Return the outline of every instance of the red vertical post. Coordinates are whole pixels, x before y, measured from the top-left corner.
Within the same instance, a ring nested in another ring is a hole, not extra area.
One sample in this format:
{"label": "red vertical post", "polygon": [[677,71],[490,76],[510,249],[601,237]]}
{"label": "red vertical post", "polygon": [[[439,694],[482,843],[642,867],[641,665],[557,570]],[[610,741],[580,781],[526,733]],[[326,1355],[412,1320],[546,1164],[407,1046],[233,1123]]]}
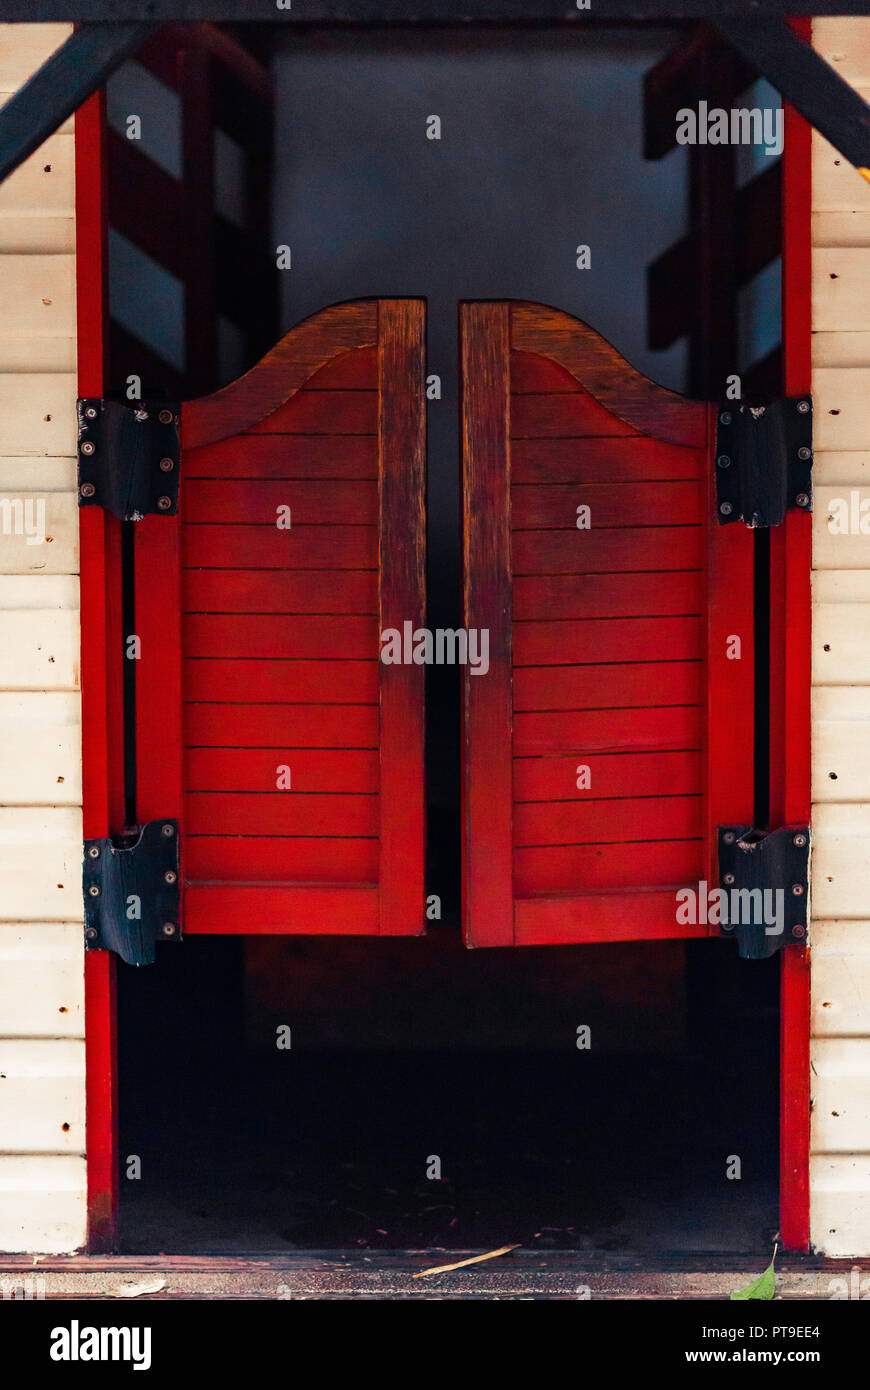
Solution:
{"label": "red vertical post", "polygon": [[[811,516],[790,510],[783,525],[771,532],[771,824],[804,824],[810,820],[811,650]],[[782,951],[780,1073],[780,1222],[783,1245],[788,1249],[809,1249],[810,1075],[810,985],[809,950],[791,946]],[[795,395],[811,391],[811,128],[792,108],[786,107],[783,165],[783,345],[786,394]],[[793,20],[794,27],[809,41],[811,20]]]}
{"label": "red vertical post", "polygon": [[[123,821],[123,782],[119,773],[122,748],[117,720],[121,681],[120,616],[119,569],[106,570],[119,553],[119,524],[97,507],[80,510],[80,547],[83,800],[83,837],[103,837]],[[88,1248],[94,1253],[114,1249],[117,1227],[117,1111],[115,961],[110,952],[89,952],[85,959],[86,1125],[88,1204]],[[105,123],[105,95],[101,92],[87,100],[75,117],[75,169],[78,386],[80,396],[103,396],[107,317],[107,277]]]}

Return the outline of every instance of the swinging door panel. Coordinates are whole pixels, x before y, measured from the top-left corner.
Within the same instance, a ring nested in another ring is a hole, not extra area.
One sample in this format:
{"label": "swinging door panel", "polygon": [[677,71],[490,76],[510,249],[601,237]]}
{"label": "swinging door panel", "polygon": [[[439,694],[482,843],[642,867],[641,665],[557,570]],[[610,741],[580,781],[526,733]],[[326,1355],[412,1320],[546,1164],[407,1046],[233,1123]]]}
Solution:
{"label": "swinging door panel", "polygon": [[[480,303],[462,306],[465,624],[489,631],[490,663],[486,676],[465,669],[463,772],[464,932],[468,945],[537,944],[707,935],[704,890],[716,884],[716,824],[753,820],[753,545],[745,527],[716,523],[712,474],[716,411],[658,387],[635,371],[596,333],[564,313],[528,303]],[[697,920],[677,921],[676,890],[685,885],[697,893]]]}
{"label": "swinging door panel", "polygon": [[380,631],[424,622],[424,307],[421,301],[380,300],[337,305],[296,326],[250,373],[214,395],[183,406],[179,515],[139,522],[136,541],[136,609],[142,656],[137,666],[138,820],[178,815],[181,821],[184,928],[187,932],[420,933],[423,922],[423,670],[416,666],[381,664]]}

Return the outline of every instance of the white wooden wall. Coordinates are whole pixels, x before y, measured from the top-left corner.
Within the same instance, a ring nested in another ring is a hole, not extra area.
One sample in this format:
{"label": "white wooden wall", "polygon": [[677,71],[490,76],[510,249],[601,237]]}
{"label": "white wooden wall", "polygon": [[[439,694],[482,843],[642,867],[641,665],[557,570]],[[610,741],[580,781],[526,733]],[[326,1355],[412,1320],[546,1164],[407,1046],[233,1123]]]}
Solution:
{"label": "white wooden wall", "polygon": [[[0,187],[0,498],[44,500],[46,543],[29,545],[0,515],[0,1251],[69,1251],[85,1241],[85,1086],[81,872],[81,767],[79,677],[78,523],[75,487],[75,400],[74,137],[72,119]],[[8,97],[70,32],[70,26],[55,24],[0,24],[0,104]]]}
{"label": "white wooden wall", "polygon": [[[830,145],[815,135],[813,154],[813,365],[815,476],[813,567],[813,790],[812,929],[812,1086],[811,1237],[815,1248],[831,1255],[870,1256],[870,535],[832,535],[828,524],[833,499],[870,498],[870,187]],[[814,20],[814,45],[841,74],[870,101],[870,17]]]}

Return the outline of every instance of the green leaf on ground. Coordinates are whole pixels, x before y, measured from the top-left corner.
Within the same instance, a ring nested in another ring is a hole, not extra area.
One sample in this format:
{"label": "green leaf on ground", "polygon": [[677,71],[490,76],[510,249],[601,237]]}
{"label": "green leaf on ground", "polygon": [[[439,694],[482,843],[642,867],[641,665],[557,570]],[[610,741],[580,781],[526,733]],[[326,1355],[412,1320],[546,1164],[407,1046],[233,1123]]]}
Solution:
{"label": "green leaf on ground", "polygon": [[775,1292],[775,1273],[774,1268],[776,1249],[768,1268],[756,1279],[744,1288],[730,1294],[730,1300],[773,1300]]}

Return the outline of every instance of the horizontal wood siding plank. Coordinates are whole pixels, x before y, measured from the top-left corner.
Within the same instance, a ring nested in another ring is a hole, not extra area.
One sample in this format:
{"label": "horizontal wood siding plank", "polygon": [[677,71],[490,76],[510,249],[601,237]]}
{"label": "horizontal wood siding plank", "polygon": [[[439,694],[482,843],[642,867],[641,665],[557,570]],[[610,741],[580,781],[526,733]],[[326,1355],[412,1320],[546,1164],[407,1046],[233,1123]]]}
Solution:
{"label": "horizontal wood siding plank", "polygon": [[48,804],[79,805],[81,800],[81,724],[79,695],[58,691],[9,692],[0,690],[0,746],[4,750],[0,762],[0,803],[8,805],[33,805]]}
{"label": "horizontal wood siding plank", "polygon": [[818,802],[870,802],[870,687],[817,686],[813,692],[812,780],[814,800]]}
{"label": "horizontal wood siding plank", "polygon": [[81,813],[79,807],[0,807],[0,920],[16,922],[29,921],[64,921],[81,920],[82,910],[81,867],[82,845]]}
{"label": "horizontal wood siding plank", "polygon": [[0,1032],[7,1037],[79,1038],[84,1036],[84,984],[82,922],[54,923],[0,923]]}
{"label": "horizontal wood siding plank", "polygon": [[513,615],[515,623],[536,619],[567,620],[683,615],[701,612],[704,599],[702,576],[699,571],[679,571],[671,573],[647,573],[639,580],[636,574],[546,575],[517,576],[513,588]]}
{"label": "horizontal wood siding plank", "polygon": [[86,1240],[87,1204],[86,1164],[83,1156],[62,1154],[42,1155],[17,1155],[0,1153],[0,1249],[9,1252],[31,1252],[70,1253],[80,1248]]}
{"label": "horizontal wood siding plank", "polygon": [[77,574],[79,566],[79,535],[77,494],[73,492],[43,492],[27,490],[27,470],[22,470],[20,482],[15,488],[0,486],[0,574]]}
{"label": "horizontal wood siding plank", "polygon": [[83,1039],[33,1039],[1,1038],[0,1043],[0,1132],[5,1152],[82,1154],[85,1147],[85,1049]]}
{"label": "horizontal wood siding plank", "polygon": [[0,373],[0,455],[25,454],[74,455],[76,448],[76,423],[75,419],[76,379],[73,373],[30,373]]}
{"label": "horizontal wood siding plank", "polygon": [[816,366],[813,371],[814,421],[814,448],[820,450],[866,449],[868,443],[866,404],[870,390],[870,367],[828,367]]}
{"label": "horizontal wood siding plank", "polygon": [[36,620],[34,609],[19,611],[0,611],[0,688],[10,690],[75,689],[79,683],[79,618],[76,610],[42,610]]}
{"label": "horizontal wood siding plank", "polygon": [[815,602],[813,612],[813,680],[816,685],[870,684],[870,604],[861,602],[847,604]]}
{"label": "horizontal wood siding plank", "polygon": [[870,1038],[830,1038],[815,1038],[812,1047],[812,1149],[814,1153],[853,1153],[870,1151]]}
{"label": "horizontal wood siding plank", "polygon": [[867,866],[870,861],[870,804],[847,803],[843,804],[815,804],[813,810],[812,890],[812,909],[816,918],[851,918],[861,921],[867,916]]}
{"label": "horizontal wood siding plank", "polygon": [[74,210],[74,135],[65,133],[57,133],[48,137],[45,142],[0,184],[0,220],[12,217],[18,219],[24,215],[44,217],[72,217]]}
{"label": "horizontal wood siding plank", "polygon": [[858,921],[818,920],[813,923],[812,948],[812,1031],[815,1038],[835,1037],[870,1038],[870,990],[866,987],[870,974],[870,920]]}
{"label": "horizontal wood siding plank", "polygon": [[870,321],[870,249],[858,247],[815,247],[812,258],[812,326],[814,332],[838,332],[861,331]]}
{"label": "horizontal wood siding plank", "polygon": [[0,24],[0,91],[14,91],[20,86],[65,42],[71,31],[70,25],[62,23],[22,23]]}

